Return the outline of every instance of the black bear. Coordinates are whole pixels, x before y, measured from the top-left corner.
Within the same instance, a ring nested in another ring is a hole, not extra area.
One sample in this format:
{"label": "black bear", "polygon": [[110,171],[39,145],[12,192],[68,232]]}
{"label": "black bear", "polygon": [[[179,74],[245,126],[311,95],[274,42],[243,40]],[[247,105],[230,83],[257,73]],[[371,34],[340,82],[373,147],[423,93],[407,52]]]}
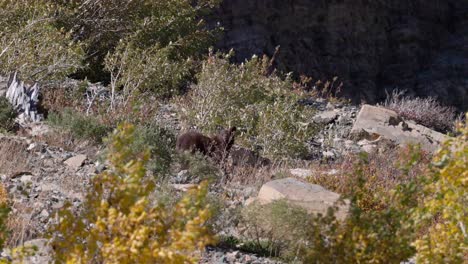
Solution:
{"label": "black bear", "polygon": [[236,127],[230,127],[232,128],[222,130],[217,134],[211,137],[206,136],[198,132],[194,131],[190,131],[182,134],[177,138],[176,145],[176,150],[180,152],[187,151],[194,153],[197,151],[203,154],[211,157],[217,161],[221,161],[225,159],[234,143]]}

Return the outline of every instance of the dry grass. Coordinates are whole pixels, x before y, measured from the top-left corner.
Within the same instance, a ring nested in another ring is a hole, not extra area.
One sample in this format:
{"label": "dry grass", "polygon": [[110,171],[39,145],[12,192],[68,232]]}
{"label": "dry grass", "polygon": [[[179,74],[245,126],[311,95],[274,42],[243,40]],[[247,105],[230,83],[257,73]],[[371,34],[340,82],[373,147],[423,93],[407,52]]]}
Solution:
{"label": "dry grass", "polygon": [[455,108],[441,105],[434,97],[420,98],[414,98],[407,96],[403,96],[404,92],[399,91],[395,91],[390,95],[389,95],[383,106],[396,112],[401,116],[406,119],[412,120],[422,125],[444,133],[453,131],[455,122],[457,118]]}
{"label": "dry grass", "polygon": [[80,153],[85,154],[89,157],[95,157],[96,153],[97,153],[98,149],[95,142],[88,140],[83,140],[75,138],[70,132],[62,131],[55,131],[43,135],[35,137],[35,140],[47,144],[48,146],[60,148],[66,151]]}
{"label": "dry grass", "polygon": [[287,177],[289,174],[289,165],[284,162],[274,162],[267,166],[263,166],[259,164],[252,166],[244,166],[240,165],[236,166],[229,165],[229,184],[235,184],[246,185],[258,187],[262,186],[265,183],[274,179]]}
{"label": "dry grass", "polygon": [[17,173],[27,171],[30,169],[29,164],[30,159],[30,155],[27,150],[28,146],[26,142],[18,140],[14,138],[8,137],[4,137],[0,136],[0,173],[8,174],[13,175]]}
{"label": "dry grass", "polygon": [[10,214],[6,225],[9,232],[9,235],[5,245],[6,247],[13,248],[23,244],[25,242],[32,239],[36,236],[38,232],[33,223],[31,219],[33,210],[31,208],[27,208],[23,206],[20,206],[13,204],[12,208],[15,208],[15,212]]}
{"label": "dry grass", "polygon": [[[372,154],[352,155],[345,157],[340,164],[322,165],[313,169],[317,173],[309,178],[309,182],[320,185],[328,189],[348,197],[352,195],[359,183],[362,180],[365,199],[362,199],[363,203],[362,208],[369,209],[381,209],[386,206],[382,202],[378,195],[387,195],[396,186],[401,183],[406,183],[420,175],[426,170],[431,159],[430,155],[413,146],[409,146],[402,148],[396,148],[390,149],[384,152],[377,152]],[[333,170],[335,173],[328,173]]]}

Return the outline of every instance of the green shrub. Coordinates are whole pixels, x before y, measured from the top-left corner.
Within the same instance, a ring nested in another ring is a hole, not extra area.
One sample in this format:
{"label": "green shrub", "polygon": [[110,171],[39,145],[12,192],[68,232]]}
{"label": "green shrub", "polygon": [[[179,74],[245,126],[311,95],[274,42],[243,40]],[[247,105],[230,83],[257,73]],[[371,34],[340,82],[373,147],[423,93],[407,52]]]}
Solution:
{"label": "green shrub", "polygon": [[60,113],[50,113],[47,120],[51,125],[70,133],[76,137],[80,139],[91,140],[97,143],[101,143],[103,138],[111,131],[111,128],[101,124],[97,118],[89,116],[85,116],[81,114],[70,109],[66,109]]}
{"label": "green shrub", "polygon": [[206,182],[191,189],[178,200],[173,206],[168,206],[157,200],[152,200],[152,195],[155,190],[155,185],[151,178],[146,177],[146,163],[149,157],[149,150],[139,154],[132,151],[134,126],[122,124],[110,138],[108,158],[110,165],[109,169],[93,178],[92,185],[78,217],[68,208],[61,210],[58,224],[51,229],[56,263],[196,263],[201,251],[205,246],[213,241],[207,223],[211,216],[210,206],[206,203],[207,187]]}
{"label": "green shrub", "polygon": [[415,206],[411,198],[415,197],[416,188],[410,185],[400,187],[388,200],[394,199],[392,203],[388,202],[387,207],[381,210],[373,211],[366,211],[359,208],[360,199],[359,190],[360,186],[356,186],[356,196],[352,197],[349,214],[347,218],[341,221],[335,218],[336,208],[331,207],[326,215],[309,215],[304,211],[284,202],[264,205],[257,205],[249,206],[244,212],[246,231],[251,250],[257,250],[261,253],[268,252],[270,256],[277,256],[289,261],[293,259],[299,260],[303,263],[400,263],[412,257],[416,250],[410,245],[416,236],[408,211]]}
{"label": "green shrub", "polygon": [[164,174],[168,173],[174,157],[175,141],[175,135],[168,130],[156,125],[149,125],[145,126],[137,126],[134,133],[134,139],[131,146],[134,153],[139,153],[146,149],[150,150],[150,159],[148,162],[148,169],[152,171],[156,175],[164,176]]}
{"label": "green shrub", "polygon": [[8,101],[5,97],[0,97],[0,130],[10,131],[14,128],[15,124],[16,112],[13,107]]}
{"label": "green shrub", "polygon": [[268,253],[268,256],[280,256],[285,259],[293,259],[297,257],[297,253],[301,252],[304,246],[307,229],[307,224],[310,218],[305,210],[297,206],[290,204],[283,200],[278,200],[266,205],[262,205],[256,202],[248,206],[241,211],[242,217],[241,223],[244,230],[243,234],[246,238],[243,247],[249,251],[263,254]]}
{"label": "green shrub", "polygon": [[70,33],[57,25],[57,15],[62,11],[52,1],[44,0],[37,1],[15,0],[2,0],[0,3],[0,26],[2,30],[0,34],[0,73],[5,75],[15,71],[19,72],[24,80],[59,79],[64,77],[82,67],[82,60],[84,56],[82,46],[80,43],[74,41]]}
{"label": "green shrub", "polygon": [[198,83],[193,86],[188,96],[180,101],[181,115],[185,121],[198,127],[207,132],[214,132],[219,125],[224,127],[235,126],[242,128],[242,132],[237,138],[237,142],[247,147],[255,149],[260,146],[264,155],[275,158],[303,157],[307,152],[306,142],[315,134],[316,129],[310,121],[314,112],[311,108],[298,104],[299,96],[292,92],[292,80],[287,77],[283,79],[275,74],[266,77],[265,70],[270,61],[266,57],[262,59],[255,57],[243,64],[239,65],[229,64],[229,56],[217,55],[210,56],[204,63],[201,72],[198,77]]}

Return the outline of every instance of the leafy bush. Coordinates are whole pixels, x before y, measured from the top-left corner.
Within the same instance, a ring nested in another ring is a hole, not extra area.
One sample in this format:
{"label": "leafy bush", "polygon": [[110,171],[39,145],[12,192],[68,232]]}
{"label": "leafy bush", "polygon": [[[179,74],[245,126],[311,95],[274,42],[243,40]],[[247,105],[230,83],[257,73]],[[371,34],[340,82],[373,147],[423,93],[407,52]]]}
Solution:
{"label": "leafy bush", "polygon": [[111,128],[104,125],[100,123],[98,119],[93,117],[83,115],[70,109],[66,109],[59,113],[50,113],[48,117],[48,121],[51,125],[64,130],[71,133],[76,137],[81,139],[92,140],[97,143],[101,143],[103,138],[110,132]]}
{"label": "leafy bush", "polygon": [[198,250],[203,249],[206,244],[213,241],[206,224],[210,217],[210,208],[205,202],[207,191],[207,185],[203,184],[190,190],[173,206],[166,206],[158,201],[154,201],[150,198],[155,186],[149,178],[145,177],[146,172],[145,167],[149,157],[148,151],[139,154],[134,152],[128,147],[132,145],[134,128],[129,125],[121,125],[111,137],[108,158],[112,168],[93,178],[93,184],[89,192],[81,214],[78,218],[68,209],[61,210],[60,221],[53,231],[57,262],[80,263],[196,263]]}
{"label": "leafy bush", "polygon": [[402,92],[394,91],[384,104],[384,107],[393,110],[404,118],[415,121],[417,123],[441,132],[448,132],[453,130],[456,119],[457,118],[455,108],[441,105],[434,97],[420,98],[412,98],[407,96],[403,96]]}
{"label": "leafy bush", "polygon": [[243,128],[243,132],[236,141],[255,150],[257,145],[262,148],[263,154],[273,158],[303,157],[308,151],[306,143],[317,131],[310,121],[314,111],[307,107],[297,103],[300,97],[292,92],[292,80],[288,77],[282,79],[275,74],[267,76],[265,72],[270,60],[266,57],[262,59],[255,57],[243,64],[239,65],[230,64],[227,56],[219,55],[212,55],[204,62],[197,85],[193,86],[189,94],[185,100],[181,100],[182,118],[186,121],[208,132],[214,132],[218,126],[228,127],[235,126]]}
{"label": "leafy bush", "polygon": [[14,128],[15,124],[16,112],[13,107],[8,101],[5,97],[0,97],[0,130],[10,131]]}
{"label": "leafy bush", "polygon": [[433,161],[433,169],[427,180],[427,184],[424,189],[424,198],[422,206],[419,207],[415,215],[420,227],[425,231],[423,236],[418,239],[415,243],[417,250],[417,261],[423,263],[466,263],[468,260],[468,210],[467,206],[468,202],[468,123],[466,122],[459,127],[459,136],[448,140],[437,153]]}
{"label": "leafy bush", "polygon": [[0,26],[2,30],[0,34],[0,73],[4,75],[10,74],[11,72],[18,71],[24,80],[58,79],[74,72],[82,66],[83,52],[82,46],[80,43],[73,41],[71,34],[58,26],[56,13],[61,13],[57,6],[51,1],[44,0],[36,1],[30,1],[2,0],[0,3]]}

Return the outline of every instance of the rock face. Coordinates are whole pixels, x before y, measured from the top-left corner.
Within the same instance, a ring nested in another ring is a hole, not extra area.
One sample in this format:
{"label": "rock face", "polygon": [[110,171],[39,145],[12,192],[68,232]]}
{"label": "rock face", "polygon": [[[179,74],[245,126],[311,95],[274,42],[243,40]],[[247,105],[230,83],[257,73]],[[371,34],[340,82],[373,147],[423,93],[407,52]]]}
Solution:
{"label": "rock face", "polygon": [[[302,182],[292,178],[283,179],[271,181],[262,186],[256,200],[261,203],[268,203],[280,199],[285,199],[292,203],[300,206],[307,210],[310,213],[321,213],[322,215],[326,214],[329,207],[333,206],[340,196],[339,194],[327,190],[321,186]],[[348,205],[340,205],[336,215],[340,219],[345,218],[348,210]]]}
{"label": "rock face", "polygon": [[335,1],[313,0],[286,1],[280,0],[258,1],[246,0],[224,0],[215,18],[225,29],[224,36],[217,46],[225,50],[235,48],[237,61],[241,61],[255,54],[265,54],[272,55],[277,45],[281,46],[277,61],[279,68],[322,79],[330,79],[337,75],[344,83],[343,94],[349,97],[373,103],[385,97],[385,90],[404,89],[417,96],[437,96],[446,103],[457,106],[461,110],[468,110],[468,27],[468,0],[384,0],[380,1],[348,0]]}
{"label": "rock face", "polygon": [[394,111],[370,105],[364,105],[358,115],[351,132],[352,136],[356,139],[374,140],[378,140],[381,137],[395,142],[398,144],[406,144],[411,143],[416,144],[420,144],[423,149],[427,151],[435,151],[439,146],[448,136],[417,124],[410,122],[406,122]]}
{"label": "rock face", "polygon": [[43,120],[44,116],[38,112],[40,86],[36,82],[32,87],[28,87],[25,83],[21,81],[17,78],[16,72],[11,78],[8,89],[5,95],[8,100],[15,108],[18,113],[17,121],[21,124],[32,122],[37,122]]}

